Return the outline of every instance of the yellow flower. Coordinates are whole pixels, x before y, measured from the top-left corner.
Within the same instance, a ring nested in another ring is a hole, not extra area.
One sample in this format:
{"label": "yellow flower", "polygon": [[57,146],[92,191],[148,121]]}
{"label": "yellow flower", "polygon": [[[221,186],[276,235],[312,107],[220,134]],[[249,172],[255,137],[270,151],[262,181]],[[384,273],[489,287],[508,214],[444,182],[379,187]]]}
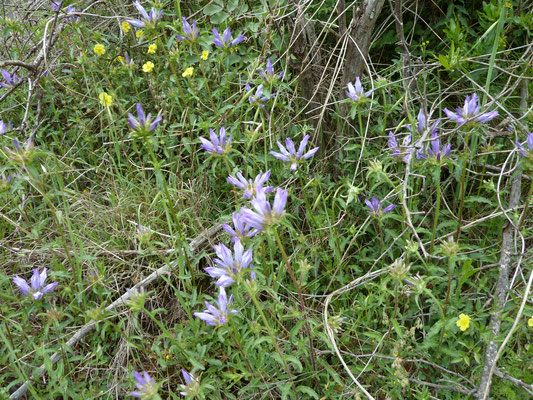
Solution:
{"label": "yellow flower", "polygon": [[125,58],[122,56],[117,56],[116,60],[124,64],[125,62]]}
{"label": "yellow flower", "polygon": [[529,327],[533,327],[533,317],[532,317],[528,319],[528,325]]}
{"label": "yellow flower", "polygon": [[143,30],[138,30],[136,33],[136,37],[139,38],[143,35]]}
{"label": "yellow flower", "polygon": [[104,106],[109,107],[112,105],[113,100],[112,96],[111,96],[105,92],[101,92],[99,95],[100,104]]}
{"label": "yellow flower", "polygon": [[100,56],[104,55],[106,52],[104,45],[100,44],[95,44],[93,48],[94,53]]}
{"label": "yellow flower", "polygon": [[127,21],[124,21],[121,23],[121,27],[124,33],[128,33],[130,31],[131,27],[131,26]]}
{"label": "yellow flower", "polygon": [[149,55],[150,54],[155,54],[156,50],[157,50],[157,46],[154,42],[154,44],[150,44],[147,51]]}
{"label": "yellow flower", "polygon": [[208,56],[209,56],[209,52],[208,50],[204,50],[201,55],[200,58],[203,60],[207,60]]}
{"label": "yellow flower", "polygon": [[143,64],[142,68],[145,73],[151,73],[154,67],[154,63],[153,63],[150,61],[149,61],[144,64]]}
{"label": "yellow flower", "polygon": [[182,77],[188,77],[193,75],[194,69],[193,67],[189,67],[182,73]]}
{"label": "yellow flower", "polygon": [[460,331],[464,331],[469,328],[471,319],[468,315],[462,314],[460,314],[459,317],[458,322],[457,320],[456,325],[462,330]]}

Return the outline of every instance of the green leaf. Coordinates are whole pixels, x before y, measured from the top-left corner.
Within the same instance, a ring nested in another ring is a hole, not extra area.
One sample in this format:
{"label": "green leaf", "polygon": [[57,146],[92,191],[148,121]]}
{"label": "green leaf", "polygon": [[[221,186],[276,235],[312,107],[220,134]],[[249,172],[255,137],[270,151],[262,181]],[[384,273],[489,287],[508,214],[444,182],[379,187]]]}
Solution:
{"label": "green leaf", "polygon": [[223,7],[217,4],[213,3],[205,7],[203,11],[204,14],[210,16],[215,14],[218,13],[223,10]]}

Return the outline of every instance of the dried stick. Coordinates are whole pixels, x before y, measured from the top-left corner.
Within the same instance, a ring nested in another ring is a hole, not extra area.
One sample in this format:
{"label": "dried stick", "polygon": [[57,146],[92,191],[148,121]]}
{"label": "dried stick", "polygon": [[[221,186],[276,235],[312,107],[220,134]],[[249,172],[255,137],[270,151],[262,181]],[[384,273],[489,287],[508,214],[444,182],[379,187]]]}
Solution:
{"label": "dried stick", "polygon": [[[105,308],[105,311],[111,311],[121,305],[123,305],[134,295],[154,281],[160,278],[161,276],[170,274],[171,270],[169,265],[165,265],[154,272],[130,289],[115,301]],[[96,322],[92,320],[83,326],[68,340],[63,348],[58,352],[54,353],[51,357],[51,365],[53,365],[62,358],[63,354],[73,347],[91,331],[96,327]],[[203,245],[208,239],[216,234],[221,228],[222,224],[217,224],[201,234],[191,241],[190,246],[191,251],[195,251]],[[11,400],[19,400],[28,391],[31,381],[27,381],[12,394],[9,398]],[[43,364],[33,373],[32,378],[36,380],[45,375],[45,365]]]}

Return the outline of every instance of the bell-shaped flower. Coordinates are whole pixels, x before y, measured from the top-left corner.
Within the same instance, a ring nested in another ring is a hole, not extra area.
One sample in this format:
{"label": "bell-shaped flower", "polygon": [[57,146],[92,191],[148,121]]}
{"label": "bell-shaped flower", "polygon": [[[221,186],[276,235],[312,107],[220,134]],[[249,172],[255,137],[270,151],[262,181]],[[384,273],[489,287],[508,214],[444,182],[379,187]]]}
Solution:
{"label": "bell-shaped flower", "polygon": [[391,204],[383,209],[382,206],[381,202],[377,197],[373,196],[371,200],[365,199],[365,203],[369,208],[369,213],[373,214],[374,217],[379,218],[383,216],[385,214],[393,210],[396,206],[397,205]]}
{"label": "bell-shaped flower", "polygon": [[222,225],[223,229],[230,235],[232,236],[232,242],[243,241],[254,236],[260,232],[256,229],[254,229],[246,223],[243,218],[242,214],[235,212],[232,215],[232,219],[234,227],[233,228],[227,224]]}
{"label": "bell-shaped flower", "polygon": [[131,396],[145,400],[153,399],[153,397],[157,394],[158,386],[155,381],[146,371],[141,374],[135,370],[134,375],[136,381],[135,383],[137,390],[129,393]]}
{"label": "bell-shaped flower", "polygon": [[233,294],[228,298],[225,289],[222,287],[220,287],[220,293],[218,297],[218,301],[215,302],[216,307],[209,303],[210,302],[205,301],[206,309],[204,312],[195,312],[194,315],[204,321],[207,325],[214,326],[218,326],[226,324],[228,322],[229,314],[234,314],[239,312],[235,309],[229,309],[233,300]]}
{"label": "bell-shaped flower", "polygon": [[245,39],[245,35],[241,35],[234,39],[232,39],[232,35],[229,27],[224,30],[221,38],[219,33],[215,27],[212,31],[214,36],[213,41],[216,46],[222,48],[229,48],[236,45],[240,43]]}
{"label": "bell-shaped flower", "polygon": [[270,96],[265,96],[263,95],[264,89],[263,91],[263,86],[261,83],[256,89],[255,95],[254,93],[253,95],[253,90],[249,84],[250,83],[245,83],[245,87],[249,95],[248,99],[251,104],[257,105],[261,107],[264,107],[264,103],[268,101],[274,94],[270,94]]}
{"label": "bell-shaped flower", "polygon": [[468,123],[484,123],[489,121],[493,119],[499,115],[498,111],[493,111],[481,113],[481,107],[478,103],[478,97],[476,93],[466,97],[465,102],[462,108],[458,107],[457,106],[456,113],[451,111],[446,108],[442,111],[451,119],[456,121],[460,125]]}
{"label": "bell-shaped flower", "polygon": [[288,192],[282,188],[277,188],[272,208],[267,200],[265,191],[259,191],[251,201],[254,210],[247,208],[242,208],[241,212],[243,221],[247,224],[256,229],[262,231],[275,223],[279,222],[285,211],[288,196]]}
{"label": "bell-shaped flower", "polygon": [[286,147],[282,145],[278,140],[277,144],[281,153],[279,153],[271,150],[270,154],[279,159],[283,161],[291,163],[290,171],[296,170],[301,161],[309,158],[313,156],[319,150],[319,146],[305,153],[304,152],[308,142],[310,135],[305,135],[301,142],[299,146],[298,151],[296,151],[294,143],[290,137],[287,138],[285,142],[286,143]]}
{"label": "bell-shaped flower", "polygon": [[231,184],[239,188],[244,190],[243,198],[248,199],[252,198],[258,190],[263,190],[267,193],[273,190],[273,186],[268,186],[263,188],[264,183],[267,181],[270,175],[270,170],[269,170],[263,174],[258,174],[254,180],[251,179],[247,180],[243,175],[240,170],[236,175],[236,177],[232,176],[233,175],[228,176],[227,181]]}
{"label": "bell-shaped flower", "polygon": [[447,144],[441,147],[439,138],[437,133],[435,131],[432,135],[432,139],[430,145],[427,149],[428,157],[425,156],[422,151],[417,152],[416,156],[420,159],[430,159],[440,165],[444,160],[444,158],[449,157],[451,150],[451,145]]}
{"label": "bell-shaped flower", "polygon": [[369,97],[372,93],[373,89],[366,92],[364,90],[359,77],[356,77],[355,87],[350,81],[347,86],[348,90],[345,90],[346,95],[353,101],[356,103],[361,103],[367,101]]}
{"label": "bell-shaped flower", "polygon": [[129,19],[125,21],[138,28],[143,28],[147,29],[151,28],[155,28],[156,24],[163,14],[163,10],[159,11],[153,6],[148,14],[144,7],[137,1],[133,3],[141,15],[141,19]]}
{"label": "bell-shaped flower", "polygon": [[34,300],[38,300],[42,298],[43,294],[47,293],[51,291],[57,286],[58,282],[53,282],[49,284],[45,285],[45,282],[47,278],[47,268],[43,268],[43,270],[40,274],[38,268],[33,270],[33,274],[30,280],[31,286],[22,278],[17,275],[13,278],[13,282],[20,290],[23,295],[29,296],[31,295]]}
{"label": "bell-shaped flower", "polygon": [[182,21],[183,35],[176,35],[176,38],[183,41],[195,42],[196,40],[199,36],[200,32],[197,26],[197,22],[195,21],[194,20],[192,26],[190,25],[185,17],[182,17]]}
{"label": "bell-shaped flower", "polygon": [[533,160],[533,133],[529,133],[526,139],[526,142],[523,144],[518,141],[517,140],[516,145],[520,154],[524,157],[531,158],[529,159]]}
{"label": "bell-shaped flower", "polygon": [[223,287],[227,287],[236,281],[239,282],[247,269],[253,269],[252,260],[252,249],[245,250],[240,240],[234,242],[234,253],[222,243],[215,245],[215,250],[217,257],[214,261],[219,267],[208,267],[204,269],[211,277],[218,278],[216,285]]}
{"label": "bell-shaped flower", "polygon": [[152,117],[150,113],[146,116],[140,103],[137,103],[136,107],[137,113],[138,118],[136,118],[129,112],[128,122],[133,131],[132,135],[136,137],[147,137],[155,130],[158,125],[162,120],[162,116],[158,115],[152,122]]}
{"label": "bell-shaped flower", "polygon": [[210,141],[200,136],[199,139],[202,143],[201,147],[209,153],[214,154],[223,155],[229,153],[231,146],[232,136],[229,136],[229,138],[226,138],[226,131],[224,127],[221,127],[218,136],[213,129],[210,129]]}
{"label": "bell-shaped flower", "polygon": [[411,142],[412,138],[411,134],[406,135],[403,139],[401,145],[399,145],[398,141],[391,130],[388,134],[389,139],[388,144],[389,149],[393,150],[393,157],[401,157],[404,162],[408,163],[413,152],[413,148],[409,146]]}
{"label": "bell-shaped flower", "polygon": [[[431,115],[432,114],[428,114],[424,113],[422,109],[420,109],[417,118],[417,124],[416,129],[419,134],[421,134],[428,128]],[[430,134],[433,134],[437,129],[440,122],[440,119],[439,119],[433,123]],[[413,133],[411,124],[406,124],[405,126],[411,133],[412,131]]]}
{"label": "bell-shaped flower", "polygon": [[1,68],[0,72],[2,76],[7,83],[1,82],[0,81],[0,86],[5,87],[12,87],[18,84],[21,80],[15,73],[11,74],[6,70]]}
{"label": "bell-shaped flower", "polygon": [[283,71],[277,75],[274,71],[270,58],[267,59],[266,67],[266,71],[265,72],[262,68],[258,71],[260,75],[261,75],[266,83],[272,83],[282,78],[284,73]]}

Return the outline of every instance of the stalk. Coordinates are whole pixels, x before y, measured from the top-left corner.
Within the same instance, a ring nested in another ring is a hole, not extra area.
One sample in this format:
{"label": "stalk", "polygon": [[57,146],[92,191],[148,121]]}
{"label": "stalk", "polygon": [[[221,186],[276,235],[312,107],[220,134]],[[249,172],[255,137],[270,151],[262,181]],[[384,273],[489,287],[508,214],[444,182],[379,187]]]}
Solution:
{"label": "stalk", "polygon": [[440,167],[436,177],[437,191],[436,211],[435,213],[433,227],[431,243],[430,249],[430,253],[432,253],[434,247],[434,243],[438,221],[439,214],[440,210],[441,195],[440,176]]}

